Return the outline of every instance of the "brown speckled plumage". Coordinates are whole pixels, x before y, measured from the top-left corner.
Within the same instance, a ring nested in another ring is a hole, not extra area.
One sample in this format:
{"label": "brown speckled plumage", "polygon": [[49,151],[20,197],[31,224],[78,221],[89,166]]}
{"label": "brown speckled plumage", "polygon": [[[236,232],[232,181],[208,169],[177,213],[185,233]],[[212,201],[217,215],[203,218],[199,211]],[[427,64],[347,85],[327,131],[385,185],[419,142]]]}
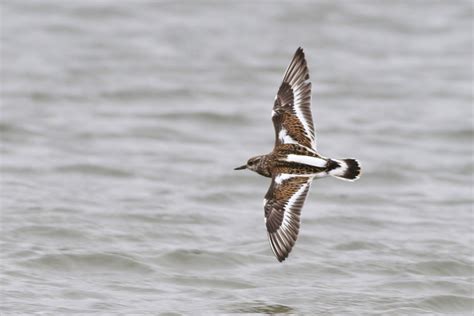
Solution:
{"label": "brown speckled plumage", "polygon": [[284,75],[283,81],[276,96],[272,113],[272,119],[275,130],[275,143],[273,151],[266,155],[257,156],[248,160],[247,164],[236,169],[250,169],[266,177],[272,178],[270,186],[265,196],[264,202],[265,222],[272,251],[280,262],[286,259],[294,246],[299,232],[301,210],[313,179],[329,175],[348,180],[356,180],[360,174],[360,164],[354,159],[335,160],[322,157],[317,153],[313,121],[311,111],[311,84],[308,80],[309,76],[308,68],[302,48],[298,48]]}

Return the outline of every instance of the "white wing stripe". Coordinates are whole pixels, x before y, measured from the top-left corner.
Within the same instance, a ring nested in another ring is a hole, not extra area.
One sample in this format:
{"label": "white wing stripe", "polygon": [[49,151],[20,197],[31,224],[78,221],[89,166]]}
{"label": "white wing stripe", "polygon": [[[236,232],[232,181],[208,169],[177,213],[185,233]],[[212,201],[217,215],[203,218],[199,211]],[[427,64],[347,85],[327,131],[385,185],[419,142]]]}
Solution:
{"label": "white wing stripe", "polygon": [[302,185],[298,191],[290,198],[286,204],[285,208],[284,217],[280,229],[284,230],[288,230],[291,222],[292,216],[292,209],[294,205],[298,198],[302,195],[309,184],[310,182],[305,183],[307,184]]}
{"label": "white wing stripe", "polygon": [[301,155],[289,154],[286,159],[287,161],[291,162],[295,162],[308,165],[317,167],[321,167],[321,168],[326,166],[327,162],[326,160],[321,158],[308,156]]}
{"label": "white wing stripe", "polygon": [[[311,132],[311,130],[302,112],[301,107],[302,99],[304,96],[303,89],[304,85],[302,82],[301,84],[294,88],[294,107],[295,113],[296,115],[303,125],[305,132],[306,136],[311,139],[311,142],[314,149],[315,147],[315,142],[314,137]],[[310,97],[309,104],[311,104],[311,94]]]}

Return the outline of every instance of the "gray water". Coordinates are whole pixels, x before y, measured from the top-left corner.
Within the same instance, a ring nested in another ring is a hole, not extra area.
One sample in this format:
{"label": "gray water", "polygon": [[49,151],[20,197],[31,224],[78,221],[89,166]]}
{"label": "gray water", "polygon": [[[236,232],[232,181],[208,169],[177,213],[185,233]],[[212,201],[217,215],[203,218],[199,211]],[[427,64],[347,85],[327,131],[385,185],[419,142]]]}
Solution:
{"label": "gray water", "polygon": [[[303,1],[266,2],[234,1],[219,2],[99,1],[10,1],[2,1],[1,44],[1,306],[2,314],[180,314],[323,314],[358,315],[471,314],[473,310],[473,217],[472,6],[470,1]],[[300,44],[305,49],[313,84],[313,110],[320,153],[333,158],[356,157],[362,162],[364,174],[355,184],[328,178],[315,181],[303,210],[300,237],[288,260],[280,265],[271,253],[263,221],[262,200],[270,181],[251,172],[231,170],[252,156],[272,151],[273,129],[270,118],[275,93],[291,56]]]}

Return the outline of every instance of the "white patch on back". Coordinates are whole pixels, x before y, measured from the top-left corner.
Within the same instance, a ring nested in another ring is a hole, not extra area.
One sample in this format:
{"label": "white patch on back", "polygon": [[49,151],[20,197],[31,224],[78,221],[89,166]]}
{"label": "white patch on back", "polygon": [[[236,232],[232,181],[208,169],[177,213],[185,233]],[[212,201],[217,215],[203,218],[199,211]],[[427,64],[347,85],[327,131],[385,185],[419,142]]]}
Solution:
{"label": "white patch on back", "polygon": [[284,181],[291,178],[292,177],[294,176],[290,174],[280,173],[282,174],[278,174],[275,178],[275,182],[278,184],[280,184]]}
{"label": "white patch on back", "polygon": [[311,174],[312,177],[318,178],[322,178],[328,176],[328,173],[325,171],[317,173],[314,174]]}
{"label": "white patch on back", "polygon": [[283,144],[297,144],[297,143],[288,133],[286,129],[282,128],[279,133],[278,136],[278,137]]}
{"label": "white patch on back", "polygon": [[291,162],[295,162],[308,165],[322,168],[326,166],[327,162],[325,159],[317,157],[306,156],[302,155],[289,154],[286,159],[286,160]]}

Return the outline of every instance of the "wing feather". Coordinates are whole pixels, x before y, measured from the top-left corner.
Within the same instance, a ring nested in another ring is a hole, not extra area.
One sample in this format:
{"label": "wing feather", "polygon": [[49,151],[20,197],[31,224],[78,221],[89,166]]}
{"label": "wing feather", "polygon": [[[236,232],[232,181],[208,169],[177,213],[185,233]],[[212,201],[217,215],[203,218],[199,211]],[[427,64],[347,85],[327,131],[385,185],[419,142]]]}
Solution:
{"label": "wing feather", "polygon": [[272,119],[274,124],[276,136],[275,146],[288,143],[298,143],[302,145],[316,150],[316,145],[313,120],[311,110],[311,83],[307,81],[309,78],[309,72],[302,48],[298,48],[286,71],[281,85],[276,96],[272,114]]}

